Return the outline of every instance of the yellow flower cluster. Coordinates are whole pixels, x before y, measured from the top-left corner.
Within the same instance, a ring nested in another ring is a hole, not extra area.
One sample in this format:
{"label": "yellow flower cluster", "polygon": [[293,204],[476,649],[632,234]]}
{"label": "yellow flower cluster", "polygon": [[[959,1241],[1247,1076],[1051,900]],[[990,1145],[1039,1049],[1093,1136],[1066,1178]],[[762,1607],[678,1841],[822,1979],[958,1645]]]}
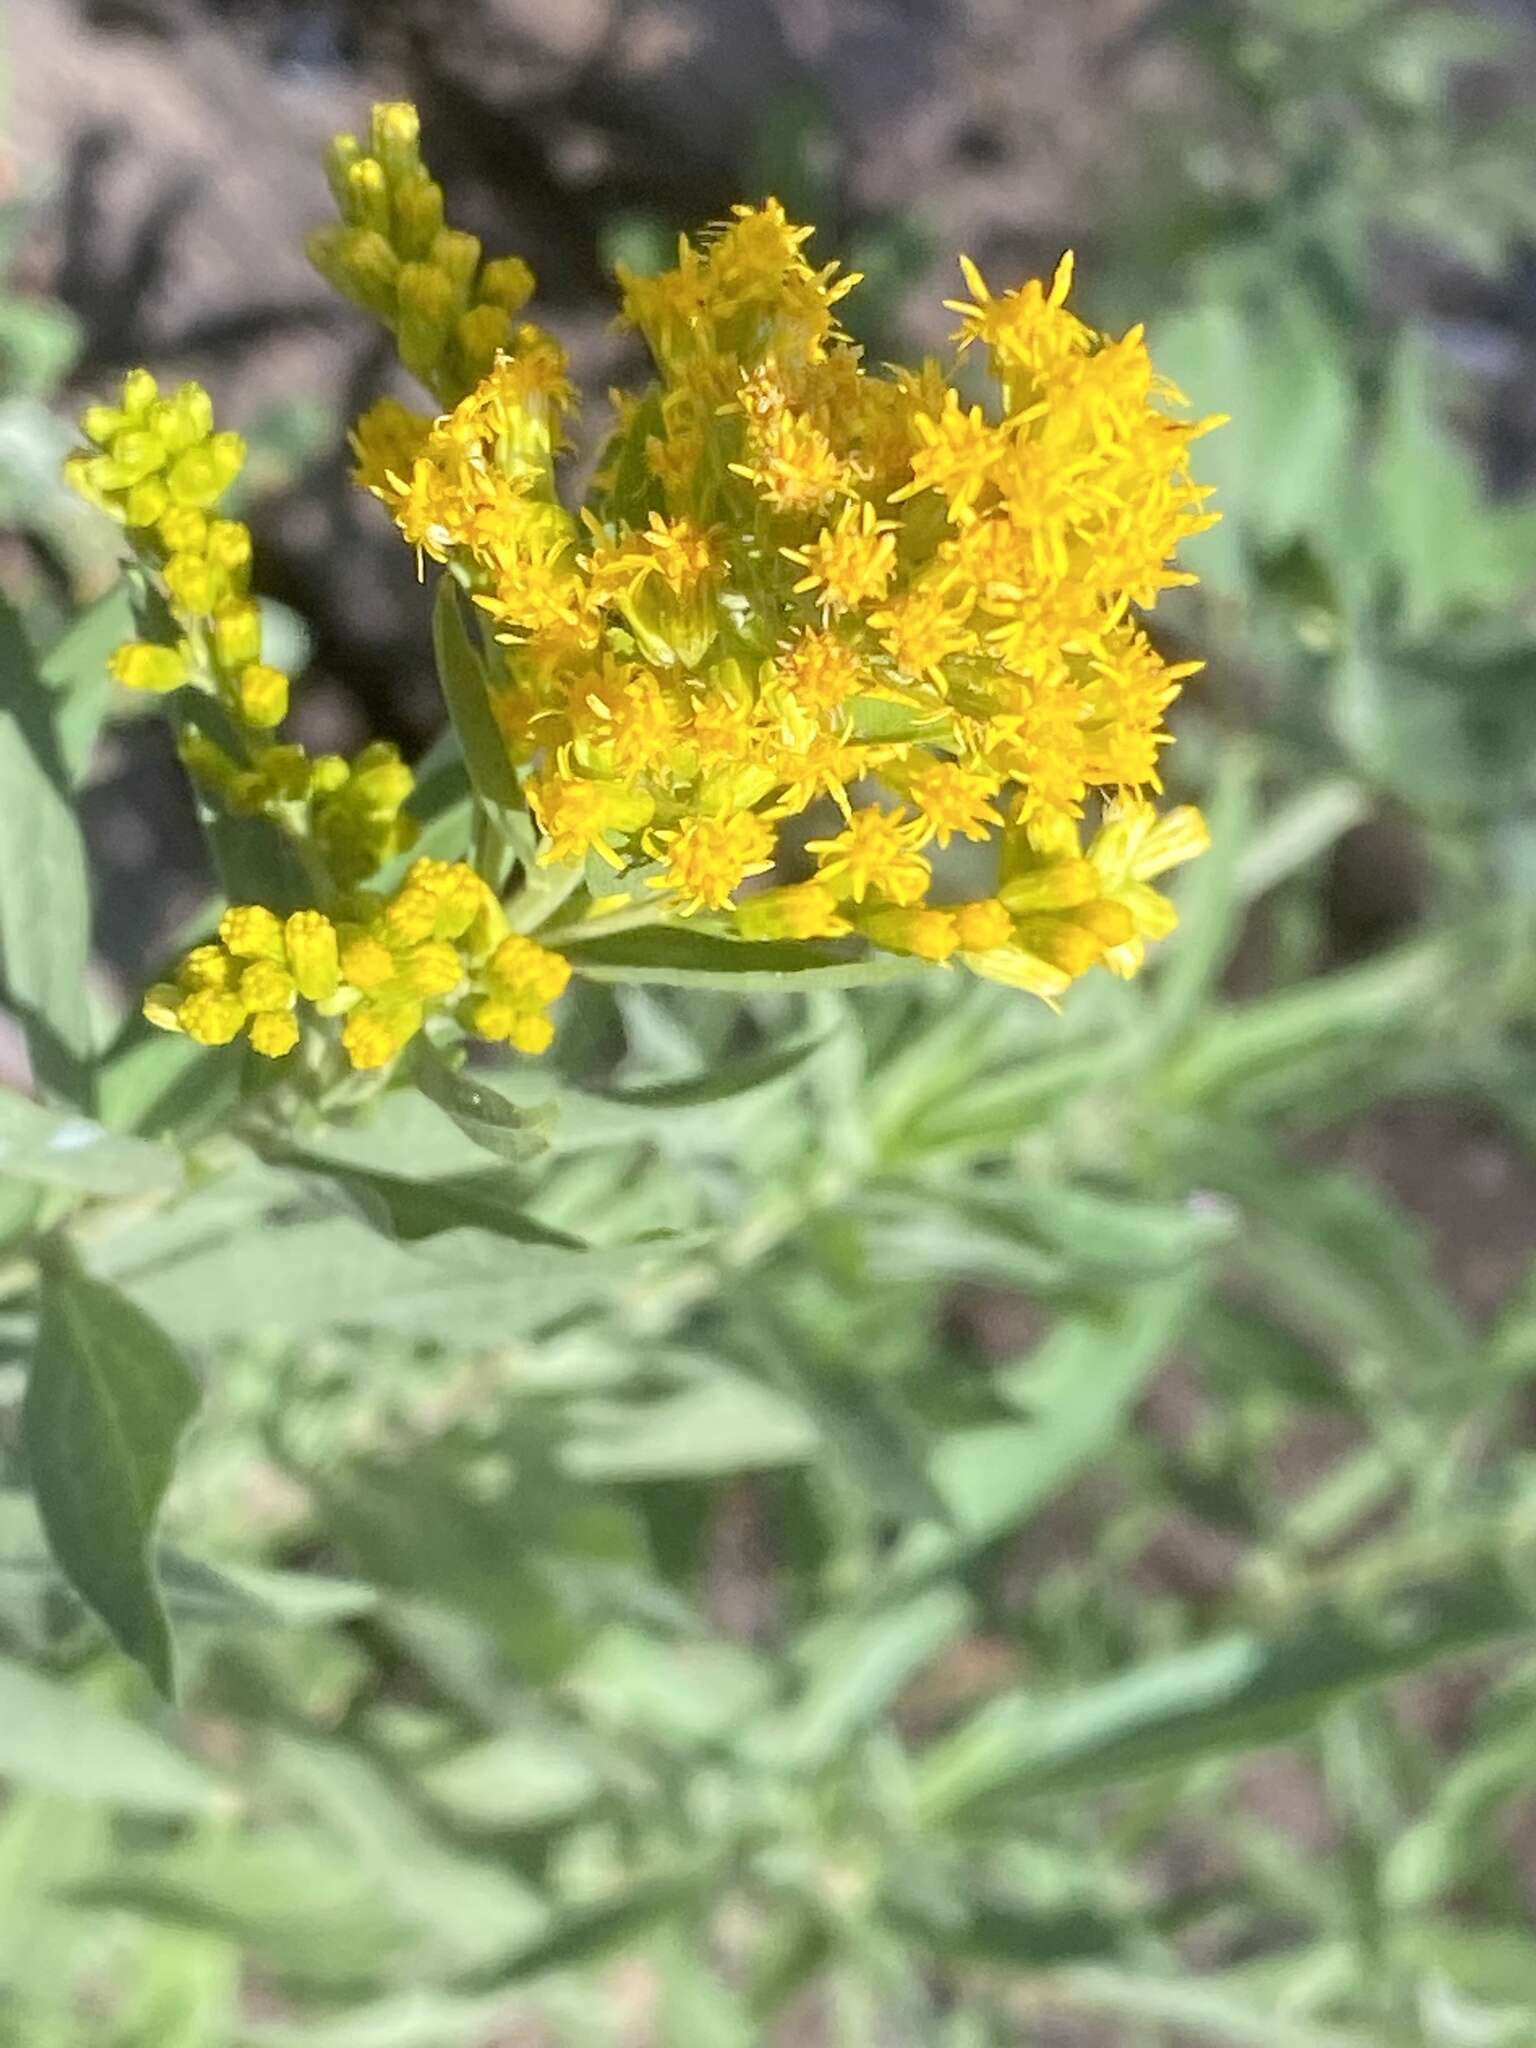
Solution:
{"label": "yellow flower cluster", "polygon": [[[479,1037],[541,1052],[573,964],[510,924],[493,886],[521,858],[569,870],[554,886],[526,890],[519,924],[616,916],[628,926],[690,918],[741,942],[844,940],[969,969],[1052,1000],[1095,964],[1128,976],[1175,918],[1153,881],[1206,844],[1198,812],[1157,809],[1165,713],[1199,663],[1167,663],[1141,623],[1164,589],[1194,579],[1173,565],[1178,545],[1213,520],[1189,467],[1191,443],[1209,427],[1153,369],[1142,330],[1101,334],[1068,307],[1073,267],[998,295],[966,260],[954,364],[871,370],[839,323],[854,277],[815,263],[777,201],[739,208],[654,277],[619,268],[623,320],[645,339],[657,374],[637,395],[616,394],[617,423],[584,506],[563,502],[557,471],[573,396],[564,349],[522,313],[534,280],[519,258],[484,259],[478,239],[444,224],[443,192],[422,165],[415,109],[376,106],[368,144],[338,136],[328,166],[341,218],[308,245],[320,271],[385,322],[437,410],[382,400],[355,427],[357,479],[383,501],[418,560],[442,564],[478,607],[483,650],[449,666],[474,791],[474,863],[418,860],[392,895],[361,887],[414,840],[410,768],[383,742],[346,761],[272,738],[287,709],[288,678],[262,662],[247,528],[215,513],[245,454],[195,384],[166,397],[136,370],[116,407],[92,407],[70,477],[124,526],[170,617],[112,657],[122,683],[162,693],[190,684],[224,706],[180,717],[182,758],[215,811],[268,818],[296,842],[315,885],[309,910],[239,905],[145,1002],[151,1021],[212,1045],[244,1036],[269,1057],[299,1043],[299,1005],[335,1019],[354,1066],[385,1066],[436,1012]],[[484,677],[491,717],[463,696]],[[521,792],[524,837],[506,825]]]}
{"label": "yellow flower cluster", "polygon": [[282,918],[262,905],[235,905],[222,916],[217,942],[197,946],[183,958],[172,981],[153,986],[143,1004],[149,1021],[206,1045],[228,1044],[244,1031],[255,1051],[272,1058],[288,1053],[300,1040],[298,1005],[302,998],[322,1017],[341,1017],[341,1041],[355,1069],[384,1067],[420,1031],[431,1012],[453,1009],[466,1030],[534,1054],[546,1049],[554,1034],[547,1009],[563,993],[571,971],[563,957],[508,929],[503,907],[469,865],[424,859],[414,862],[399,890],[388,898],[359,891],[339,904],[335,919],[312,908]]}
{"label": "yellow flower cluster", "polygon": [[186,382],[171,396],[162,396],[154,378],[141,368],[126,377],[119,406],[92,405],[82,419],[82,430],[94,449],[67,458],[65,475],[82,494],[130,530],[136,550],[154,572],[180,636],[174,644],[135,639],[116,649],[108,665],[115,679],[130,688],[166,694],[191,681],[213,688],[241,726],[259,734],[278,726],[288,712],[289,677],[261,660],[262,619],[250,591],[251,535],[244,523],[213,516],[214,508],[244,466],[246,447],[239,434],[214,429],[212,403],[200,385]]}
{"label": "yellow flower cluster", "polygon": [[[1096,856],[1077,852],[1076,821],[1102,799],[1105,845],[1151,828],[1166,710],[1198,663],[1167,664],[1138,621],[1164,587],[1193,580],[1172,565],[1178,543],[1212,522],[1187,466],[1190,443],[1213,422],[1178,417],[1179,394],[1154,374],[1140,328],[1112,340],[1069,311],[1070,258],[1051,281],[995,296],[969,263],[957,339],[989,372],[991,401],[967,404],[938,364],[874,375],[838,325],[838,305],[856,280],[807,261],[808,234],[772,202],[744,208],[659,277],[620,272],[624,316],[649,343],[659,381],[641,397],[617,399],[620,420],[589,503],[575,516],[557,498],[553,474],[569,392],[559,346],[526,325],[479,384],[434,423],[389,402],[359,423],[359,478],[387,503],[408,543],[464,579],[504,648],[493,704],[542,835],[540,859],[643,871],[675,915],[722,914],[742,937],[862,937],[1052,994],[1097,961],[1127,973],[1172,919],[1163,897],[1113,889]],[[936,858],[956,839],[987,846],[996,884],[989,896],[961,903]],[[803,842],[813,877],[753,892],[787,855],[784,822],[810,810],[829,822]],[[1168,843],[1185,859],[1202,844],[1198,821],[1181,813]]]}

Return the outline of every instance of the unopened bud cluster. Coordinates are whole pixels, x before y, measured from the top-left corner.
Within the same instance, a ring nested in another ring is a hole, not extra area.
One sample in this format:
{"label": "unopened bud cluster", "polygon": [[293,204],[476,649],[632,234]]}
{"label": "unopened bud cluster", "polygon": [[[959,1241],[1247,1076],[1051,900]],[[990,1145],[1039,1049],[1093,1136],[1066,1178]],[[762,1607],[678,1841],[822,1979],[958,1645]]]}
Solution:
{"label": "unopened bud cluster", "polygon": [[244,1033],[254,1050],[271,1058],[286,1054],[299,1042],[301,1001],[322,1018],[341,1018],[341,1042],[355,1069],[385,1067],[437,1012],[453,1011],[464,1029],[529,1053],[543,1052],[554,1037],[548,1010],[564,991],[571,973],[567,961],[530,938],[510,932],[500,902],[469,865],[422,859],[413,864],[399,890],[388,896],[359,890],[339,901],[334,918],[311,908],[282,917],[260,904],[234,906],[222,916],[217,942],[197,946],[182,959],[172,980],[152,987],[143,1004],[149,1021],[208,1045],[228,1044]]}
{"label": "unopened bud cluster", "polygon": [[367,147],[350,133],[335,137],[327,159],[328,178],[342,221],[313,231],[307,245],[311,261],[338,290],[379,317],[395,335],[402,361],[440,400],[448,401],[474,386],[513,339],[515,318],[533,292],[534,279],[527,265],[515,255],[484,261],[478,237],[444,224],[444,192],[420,162],[418,112],[406,102],[376,105]]}
{"label": "unopened bud cluster", "polygon": [[164,397],[149,372],[135,369],[125,380],[118,406],[90,406],[80,424],[94,451],[67,458],[65,476],[81,493],[127,528],[137,554],[153,572],[180,637],[173,642],[134,640],[116,649],[109,664],[114,678],[128,688],[165,694],[193,680],[216,692],[238,723],[253,732],[270,732],[287,714],[290,687],[288,675],[262,661],[261,610],[251,594],[252,541],[248,526],[216,515],[215,507],[243,468],[247,449],[241,435],[216,430],[208,392],[190,381]]}

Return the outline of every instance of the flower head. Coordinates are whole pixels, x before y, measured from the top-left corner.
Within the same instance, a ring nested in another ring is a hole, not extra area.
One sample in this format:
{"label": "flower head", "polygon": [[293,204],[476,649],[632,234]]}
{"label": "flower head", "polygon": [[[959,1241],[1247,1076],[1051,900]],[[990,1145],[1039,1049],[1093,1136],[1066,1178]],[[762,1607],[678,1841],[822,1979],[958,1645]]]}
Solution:
{"label": "flower head", "polygon": [[[1153,880],[1204,842],[1196,812],[1157,812],[1168,711],[1199,664],[1164,659],[1145,618],[1163,591],[1190,580],[1177,551],[1214,518],[1189,459],[1208,427],[1154,369],[1142,329],[1102,334],[1069,307],[1074,265],[999,291],[965,258],[955,361],[872,370],[841,322],[856,277],[812,256],[813,233],[773,199],[735,207],[654,276],[618,269],[622,315],[651,350],[651,383],[615,397],[616,422],[584,505],[561,494],[573,390],[560,341],[526,316],[533,273],[445,222],[443,192],[423,167],[415,110],[387,102],[364,141],[339,137],[328,167],[340,218],[309,245],[321,272],[385,323],[432,405],[374,404],[353,431],[357,481],[381,501],[419,563],[441,563],[474,604],[470,653],[489,698],[480,743],[507,747],[502,798],[527,804],[516,864],[574,869],[552,898],[606,899],[596,862],[626,881],[618,900],[663,919],[699,918],[747,940],[849,940],[980,973],[1052,999],[1090,966],[1128,974],[1174,918]],[[139,692],[216,693],[239,735],[186,719],[180,748],[207,802],[292,834],[326,883],[309,910],[240,906],[145,1002],[155,1023],[280,1058],[312,1015],[335,1016],[354,1064],[386,1065],[435,1014],[528,1052],[542,1049],[568,964],[507,920],[483,879],[497,863],[420,862],[377,897],[355,893],[410,846],[412,776],[391,746],[317,759],[277,737],[290,679],[263,661],[248,530],[217,510],[245,455],[196,385],[168,393],[135,371],[115,405],[90,408],[73,481],[123,525],[164,596],[174,630],[119,648],[111,673]],[[805,846],[817,866],[808,880],[762,882]],[[976,866],[995,878],[995,893],[951,901]]]}

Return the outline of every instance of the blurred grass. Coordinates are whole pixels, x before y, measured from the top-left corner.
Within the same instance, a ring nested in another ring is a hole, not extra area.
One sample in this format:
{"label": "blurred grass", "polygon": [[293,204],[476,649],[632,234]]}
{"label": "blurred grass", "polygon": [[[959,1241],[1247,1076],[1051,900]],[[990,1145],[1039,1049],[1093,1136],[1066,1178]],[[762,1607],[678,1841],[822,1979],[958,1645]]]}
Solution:
{"label": "blurred grass", "polygon": [[[1202,53],[1213,120],[1146,137],[1146,198],[1106,232],[1097,311],[1150,319],[1158,362],[1234,424],[1205,444],[1226,513],[1169,635],[1213,657],[1182,714],[1170,779],[1209,807],[1216,847],[1182,889],[1183,930],[1146,983],[1083,990],[1062,1018],[956,976],[816,997],[586,988],[565,1032],[551,1151],[498,1208],[475,1145],[423,1097],[390,1097],[374,1120],[249,1158],[204,1195],[122,1223],[92,1248],[97,1265],[210,1364],[208,1402],[171,1505],[163,1575],[187,1670],[174,1714],[109,1656],[51,1570],[12,1460],[0,1527],[0,2041],[8,2048],[472,2048],[552,2042],[935,2044],[1256,2042],[1267,2048],[1523,2047],[1535,2037],[1536,1751],[1532,1054],[1536,800],[1530,498],[1488,493],[1477,393],[1425,320],[1392,315],[1380,279],[1393,240],[1494,275],[1531,227],[1529,110],[1466,113],[1466,83],[1508,54],[1482,15],[1365,0],[1161,9],[1145,30]],[[104,1120],[121,1132],[178,1126],[211,1084],[196,1049],[126,1033],[102,1080]],[[1406,1161],[1412,1203],[1351,1161],[1391,1145],[1406,1106],[1438,1105],[1442,1149]],[[87,572],[44,517],[30,523],[39,639]],[[12,1442],[28,1276],[0,1264],[0,1443]],[[578,1265],[518,1234],[528,1216],[610,1247]],[[5,388],[34,406],[65,367],[63,344]],[[18,300],[0,332],[66,334],[60,316]],[[1346,891],[1354,846],[1385,908],[1354,915]],[[410,1202],[419,1178],[454,1182],[423,1223]],[[921,235],[899,223],[884,240],[896,279]]]}

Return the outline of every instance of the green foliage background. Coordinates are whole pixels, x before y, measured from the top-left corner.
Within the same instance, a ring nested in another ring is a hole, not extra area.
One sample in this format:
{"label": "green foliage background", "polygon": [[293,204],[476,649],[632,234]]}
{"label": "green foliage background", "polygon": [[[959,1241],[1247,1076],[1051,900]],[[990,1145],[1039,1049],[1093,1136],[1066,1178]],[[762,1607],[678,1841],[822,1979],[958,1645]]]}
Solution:
{"label": "green foliage background", "polygon": [[[1492,272],[1532,224],[1529,114],[1455,125],[1452,81],[1500,52],[1485,24],[1449,7],[1272,3],[1165,12],[1150,30],[1200,46],[1231,126],[1220,162],[1173,131],[1147,139],[1156,216],[1124,218],[1093,311],[1150,319],[1159,364],[1235,424],[1207,445],[1227,522],[1191,553],[1206,580],[1167,628],[1213,661],[1182,716],[1174,780],[1209,808],[1216,847],[1182,887],[1183,930],[1141,983],[1081,987],[1064,1015],[937,971],[855,989],[838,970],[743,980],[717,949],[614,942],[603,985],[577,984],[550,1073],[421,1069],[363,1113],[314,1113],[220,1055],[94,1015],[86,993],[90,885],[75,814],[126,594],[62,623],[44,591],[0,631],[0,925],[8,1007],[27,1032],[38,1093],[0,1095],[0,2034],[4,2048],[485,2048],[511,2042],[742,2044],[1256,2043],[1268,2048],[1521,2048],[1536,2036],[1529,1789],[1536,1764],[1535,1268],[1491,1307],[1460,1286],[1409,1209],[1353,1166],[1343,1134],[1405,1102],[1478,1121],[1532,1213],[1536,847],[1535,502],[1489,501],[1462,391],[1429,334],[1383,317],[1374,282],[1382,237],[1410,233]],[[0,304],[0,427],[49,470],[62,431],[43,402],[70,355],[64,317],[15,297]],[[1401,862],[1386,935],[1343,947],[1328,918],[1332,864],[1361,834]],[[55,563],[101,542],[49,495],[6,498]],[[427,808],[463,800],[447,740]]]}

